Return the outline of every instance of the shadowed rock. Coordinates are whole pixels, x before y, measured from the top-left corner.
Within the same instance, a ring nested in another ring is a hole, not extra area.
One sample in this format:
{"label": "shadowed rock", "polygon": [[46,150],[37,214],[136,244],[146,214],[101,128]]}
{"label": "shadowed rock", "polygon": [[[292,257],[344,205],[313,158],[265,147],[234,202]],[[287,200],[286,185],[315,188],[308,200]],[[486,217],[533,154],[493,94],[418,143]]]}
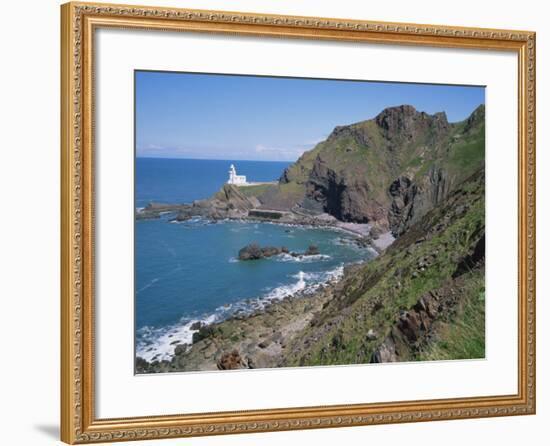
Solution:
{"label": "shadowed rock", "polygon": [[284,253],[289,253],[288,248],[284,247],[274,247],[270,246],[266,247],[261,247],[256,243],[252,243],[239,250],[238,256],[239,260],[245,261],[250,260],[256,260],[270,257]]}
{"label": "shadowed rock", "polygon": [[234,350],[230,352],[223,354],[217,363],[218,370],[232,370],[236,369],[247,368],[241,356],[237,350]]}

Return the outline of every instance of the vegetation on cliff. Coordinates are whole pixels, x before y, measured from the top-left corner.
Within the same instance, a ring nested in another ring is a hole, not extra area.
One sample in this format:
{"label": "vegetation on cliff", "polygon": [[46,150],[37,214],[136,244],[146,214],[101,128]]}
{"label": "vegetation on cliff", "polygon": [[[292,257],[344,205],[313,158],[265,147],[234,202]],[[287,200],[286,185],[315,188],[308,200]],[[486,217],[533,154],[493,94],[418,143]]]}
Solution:
{"label": "vegetation on cliff", "polygon": [[252,315],[236,317],[201,329],[191,348],[178,348],[172,360],[150,363],[137,359],[138,372],[227,369],[232,363],[236,368],[329,365],[402,361],[482,358],[485,354],[484,279],[485,235],[484,169],[480,169],[458,186],[449,196],[417,222],[390,247],[377,258],[365,264],[348,266],[342,280],[324,287],[313,295],[286,299]]}
{"label": "vegetation on cliff", "polygon": [[277,209],[297,207],[312,214],[326,212],[339,220],[373,224],[398,236],[444,198],[459,183],[483,166],[485,142],[485,110],[482,104],[466,120],[456,123],[449,123],[444,112],[431,115],[419,111],[408,105],[386,108],[373,119],[335,128],[327,139],[305,154],[295,163],[285,170],[278,184],[263,191],[257,196],[263,207]]}
{"label": "vegetation on cliff", "polygon": [[[463,122],[449,123],[444,113],[427,114],[404,105],[385,109],[373,119],[335,128],[328,138],[306,153],[283,173],[278,184],[239,188],[227,185],[212,198],[181,207],[177,218],[182,220],[198,215],[214,218],[245,218],[262,209],[266,212],[283,211],[277,221],[317,224],[330,221],[368,223],[371,237],[392,233],[398,239],[375,259],[367,263],[347,266],[340,281],[323,286],[315,294],[284,300],[254,314],[235,317],[200,329],[191,346],[178,346],[172,360],[150,363],[138,358],[137,372],[351,364],[374,362],[483,358],[485,354],[485,302],[484,273],[485,251],[485,108],[481,105]],[[262,248],[250,245],[238,257],[256,259],[283,252],[283,248]]]}
{"label": "vegetation on cliff", "polygon": [[477,358],[484,356],[484,256],[485,252],[484,195],[484,171],[480,170],[454,190],[445,201],[428,213],[402,236],[379,258],[355,269],[339,284],[340,290],[314,318],[308,327],[288,346],[284,362],[287,365],[345,364],[367,362],[381,362],[426,359]]}

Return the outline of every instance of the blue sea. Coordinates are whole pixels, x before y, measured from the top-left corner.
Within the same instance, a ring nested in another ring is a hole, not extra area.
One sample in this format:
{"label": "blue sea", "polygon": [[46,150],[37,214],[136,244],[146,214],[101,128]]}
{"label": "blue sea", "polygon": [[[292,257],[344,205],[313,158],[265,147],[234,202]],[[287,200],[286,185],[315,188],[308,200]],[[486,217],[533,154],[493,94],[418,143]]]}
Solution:
{"label": "blue sea", "polygon": [[[161,219],[135,221],[135,259],[136,353],[147,360],[169,359],[178,343],[191,343],[193,331],[191,327],[196,321],[217,322],[239,312],[249,312],[263,307],[267,304],[299,292],[306,296],[322,284],[342,277],[344,264],[367,260],[375,256],[373,250],[357,247],[349,234],[334,230],[281,225],[266,223],[228,221],[212,222],[197,218],[181,223],[170,222],[172,215],[164,215]],[[207,198],[219,190],[227,178],[230,164],[235,163],[239,174],[247,175],[249,181],[276,181],[289,163],[270,162],[137,158],[136,163],[136,208],[145,207],[150,201],[168,203],[190,203],[194,200]],[[317,245],[321,255],[299,258],[283,255],[261,260],[242,262],[237,260],[238,250],[252,242],[265,246],[286,246],[292,251],[305,251],[309,245]]]}

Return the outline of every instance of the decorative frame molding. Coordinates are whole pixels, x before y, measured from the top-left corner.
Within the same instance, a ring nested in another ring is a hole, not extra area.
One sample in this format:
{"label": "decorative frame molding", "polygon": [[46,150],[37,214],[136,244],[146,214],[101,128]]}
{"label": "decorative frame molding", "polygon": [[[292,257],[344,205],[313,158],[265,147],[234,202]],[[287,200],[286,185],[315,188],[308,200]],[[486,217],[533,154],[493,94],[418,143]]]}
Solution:
{"label": "decorative frame molding", "polygon": [[[535,38],[534,32],[320,18],[98,4],[72,2],[61,6],[61,362],[61,439],[70,444],[286,430],[531,414],[535,413]],[[517,54],[519,70],[518,101],[519,216],[518,355],[518,394],[486,397],[277,409],[97,420],[94,415],[94,250],[93,143],[94,133],[93,110],[93,30],[103,27],[133,28],[189,32],[199,32],[309,39],[316,39],[509,51]]]}

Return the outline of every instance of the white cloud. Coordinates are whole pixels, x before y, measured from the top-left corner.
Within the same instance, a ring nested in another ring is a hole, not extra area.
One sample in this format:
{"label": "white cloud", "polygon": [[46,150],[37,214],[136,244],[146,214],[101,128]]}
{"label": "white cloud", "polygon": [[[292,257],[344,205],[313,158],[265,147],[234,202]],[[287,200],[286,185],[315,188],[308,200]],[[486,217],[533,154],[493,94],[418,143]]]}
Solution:
{"label": "white cloud", "polygon": [[264,160],[267,161],[295,161],[305,152],[312,149],[316,144],[325,139],[324,137],[320,137],[303,142],[303,143],[290,146],[272,146],[268,144],[258,144],[254,147],[239,148],[223,147],[214,147],[208,148],[204,147],[172,146],[166,146],[159,144],[147,144],[137,148],[137,155],[142,157],[187,158],[218,159]]}
{"label": "white cloud", "polygon": [[296,161],[303,153],[312,149],[320,142],[324,141],[327,137],[319,137],[304,142],[295,146],[285,147],[273,147],[268,145],[260,144],[256,145],[255,152],[264,156],[268,157],[273,160],[290,161]]}
{"label": "white cloud", "polygon": [[147,150],[161,150],[165,149],[164,147],[159,145],[153,144],[149,144],[146,149]]}
{"label": "white cloud", "polygon": [[293,161],[297,159],[300,155],[308,149],[300,147],[289,147],[285,148],[279,147],[272,147],[261,144],[257,144],[255,148],[255,153],[260,154],[267,159],[275,160],[288,161]]}

